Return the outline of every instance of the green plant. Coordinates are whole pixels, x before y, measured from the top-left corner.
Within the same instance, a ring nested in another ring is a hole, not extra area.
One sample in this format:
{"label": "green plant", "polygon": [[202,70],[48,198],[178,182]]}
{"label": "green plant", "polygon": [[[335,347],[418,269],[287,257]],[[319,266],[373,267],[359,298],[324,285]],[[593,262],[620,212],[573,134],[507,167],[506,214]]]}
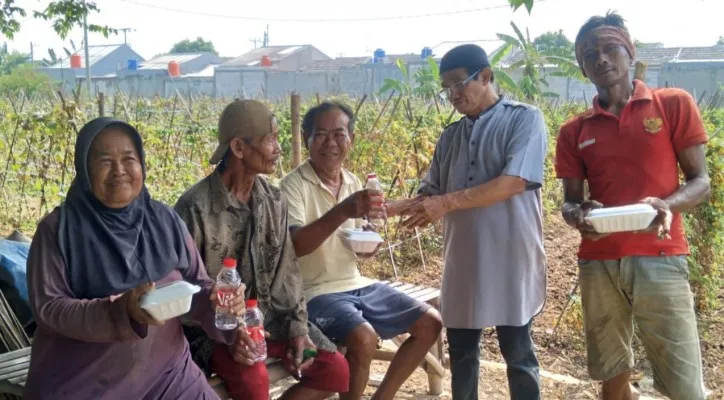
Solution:
{"label": "green plant", "polygon": [[[73,147],[77,130],[96,113],[97,105],[68,96],[0,95],[0,205],[0,234],[19,228],[31,235],[39,219],[61,202],[73,177]],[[122,118],[137,126],[145,141],[148,165],[147,185],[154,198],[172,205],[181,193],[212,170],[207,159],[215,147],[217,118],[228,101],[203,97],[183,101],[179,98],[134,99],[120,94],[107,100],[106,114]],[[389,198],[407,197],[415,193],[420,180],[426,173],[437,141],[442,130],[441,121],[446,121],[451,114],[450,104],[434,104],[412,95],[399,102],[406,111],[400,112],[373,101],[361,103],[357,117],[355,143],[347,162],[346,167],[359,176],[375,171],[387,189]],[[712,134],[707,156],[712,184],[712,199],[686,215],[687,233],[692,249],[690,260],[691,279],[699,310],[706,311],[715,307],[724,281],[724,132],[724,109],[709,109],[702,112],[708,131]],[[556,139],[561,124],[584,109],[583,104],[569,103],[550,104],[543,102],[537,104],[545,114],[549,137],[544,186],[542,192],[546,220],[558,217],[562,200],[562,189],[552,170]],[[292,169],[290,101],[270,104],[278,120],[283,155],[278,172],[271,177],[274,181]],[[392,249],[399,271],[419,269],[420,249],[416,241],[411,241]],[[442,247],[441,228],[439,223],[421,238],[422,253],[438,258]],[[392,272],[388,254],[381,254],[376,261],[381,278]],[[394,219],[390,224],[387,239],[393,243],[406,237]],[[302,103],[302,114],[316,102]],[[340,97],[349,104],[356,104],[358,100]]]}
{"label": "green plant", "polygon": [[[506,43],[497,52],[509,53],[513,49],[521,52],[522,58],[504,69],[509,72],[523,70],[518,82],[513,85],[506,81],[507,86],[513,86],[513,91],[528,101],[536,101],[543,97],[559,97],[555,92],[544,91],[549,85],[546,76],[570,77],[578,79],[584,79],[575,59],[572,47],[560,47],[550,46],[539,49],[531,39],[527,28],[525,37],[515,23],[510,21],[516,36],[500,33],[496,35]],[[559,71],[546,72],[545,68],[551,65],[557,67]],[[496,65],[501,60],[496,58]]]}
{"label": "green plant", "polygon": [[35,70],[34,66],[30,64],[25,64],[18,67],[14,68],[12,72],[6,75],[0,75],[0,92],[5,93],[14,93],[12,94],[24,93],[30,95],[46,93],[50,92],[52,88],[52,83],[48,76]]}

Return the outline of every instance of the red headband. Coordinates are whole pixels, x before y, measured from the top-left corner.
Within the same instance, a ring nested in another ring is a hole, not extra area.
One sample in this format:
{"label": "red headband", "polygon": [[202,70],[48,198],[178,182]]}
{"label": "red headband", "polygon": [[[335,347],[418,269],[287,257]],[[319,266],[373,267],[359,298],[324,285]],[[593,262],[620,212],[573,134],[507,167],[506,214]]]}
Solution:
{"label": "red headband", "polygon": [[576,58],[581,68],[583,67],[583,58],[584,48],[589,42],[591,36],[595,35],[597,41],[596,43],[601,45],[614,44],[620,45],[625,48],[632,60],[635,58],[635,47],[627,30],[624,28],[614,26],[604,25],[594,29],[584,36],[584,38],[577,43],[575,49]]}

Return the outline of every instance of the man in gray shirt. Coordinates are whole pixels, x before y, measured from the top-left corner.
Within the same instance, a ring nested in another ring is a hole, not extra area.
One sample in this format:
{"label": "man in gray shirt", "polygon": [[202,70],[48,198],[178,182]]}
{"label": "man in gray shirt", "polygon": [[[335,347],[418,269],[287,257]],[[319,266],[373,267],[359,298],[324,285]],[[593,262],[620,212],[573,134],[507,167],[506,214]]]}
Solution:
{"label": "man in gray shirt", "polygon": [[420,227],[443,218],[445,267],[442,285],[441,310],[448,337],[452,376],[453,399],[477,399],[480,351],[479,344],[483,327],[496,326],[501,353],[506,361],[511,399],[533,400],[540,399],[538,364],[530,334],[532,320],[542,309],[545,301],[546,283],[545,256],[542,237],[542,213],[541,188],[544,178],[544,162],[547,150],[547,132],[543,115],[537,107],[498,97],[493,84],[493,74],[485,51],[476,45],[461,45],[451,50],[442,58],[440,67],[443,88],[456,110],[465,116],[445,129],[436,147],[427,177],[423,180],[418,199],[395,205],[390,214],[400,213],[407,218],[402,222],[407,228]]}

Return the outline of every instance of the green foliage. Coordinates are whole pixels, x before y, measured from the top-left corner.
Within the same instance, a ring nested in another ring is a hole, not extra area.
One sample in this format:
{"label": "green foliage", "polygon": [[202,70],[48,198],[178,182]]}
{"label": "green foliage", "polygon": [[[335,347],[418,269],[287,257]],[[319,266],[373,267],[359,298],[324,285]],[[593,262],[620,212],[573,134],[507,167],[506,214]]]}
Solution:
{"label": "green foliage", "polygon": [[174,44],[169,52],[174,54],[181,53],[197,53],[208,52],[219,55],[218,54],[214,47],[213,43],[210,41],[205,41],[202,37],[198,37],[193,41],[188,40],[190,39],[185,39],[181,41]]}
{"label": "green foliage", "polygon": [[398,80],[390,78],[385,79],[382,86],[379,91],[384,94],[394,90],[398,94],[404,97],[413,96],[426,101],[431,101],[438,96],[441,90],[439,66],[433,57],[428,57],[427,63],[415,72],[411,78],[407,65],[402,58],[397,58],[394,62],[403,76],[403,80]]}
{"label": "green foliage", "polygon": [[549,49],[567,49],[572,52],[573,50],[573,44],[565,35],[562,30],[555,32],[547,32],[537,37],[532,42],[539,51],[543,51]]}
{"label": "green foliage", "polygon": [[545,46],[539,49],[534,42],[531,42],[529,33],[526,29],[525,37],[515,23],[510,22],[516,37],[505,34],[498,34],[499,38],[505,42],[503,50],[514,49],[522,52],[522,58],[506,68],[509,72],[521,69],[522,73],[518,83],[514,85],[512,92],[517,95],[529,101],[535,101],[543,97],[558,97],[554,93],[543,91],[548,85],[545,68],[551,64],[561,69],[548,74],[552,76],[573,77],[582,80],[582,75],[575,60],[572,47]]}
{"label": "green foliage", "polygon": [[514,11],[521,7],[521,6],[525,5],[526,8],[529,14],[533,11],[532,10],[534,4],[534,0],[509,0],[509,3]]}
{"label": "green foliage", "polygon": [[709,201],[705,202],[691,212],[685,215],[685,222],[692,254],[689,258],[690,275],[695,291],[697,308],[701,310],[709,310],[719,305],[722,285],[724,285],[724,133],[724,109],[710,109],[702,112],[706,124],[707,130],[711,135],[707,150],[707,158],[708,170],[711,181],[711,192]]}
{"label": "green foliage", "polygon": [[47,75],[37,72],[32,64],[24,64],[14,68],[11,73],[0,75],[0,93],[11,93],[16,94],[23,93],[29,95],[48,93],[51,91],[52,87],[51,81]]}
{"label": "green foliage", "polygon": [[[0,99],[0,188],[0,234],[19,228],[31,235],[39,219],[61,202],[73,177],[73,146],[77,130],[96,114],[97,106],[92,103],[75,104],[66,95],[62,101],[54,96],[6,96]],[[198,98],[183,101],[179,98],[133,99],[121,96],[107,99],[106,115],[112,115],[136,125],[144,138],[148,164],[147,185],[154,198],[172,205],[182,192],[211,171],[207,158],[215,148],[217,120],[227,101],[218,99]],[[375,171],[387,189],[390,198],[408,197],[413,193],[427,170],[443,125],[447,124],[452,115],[449,105],[435,103],[412,96],[393,98],[380,116],[384,104],[368,100],[360,106],[357,116],[355,145],[345,166],[360,177]],[[724,281],[724,109],[712,109],[702,111],[711,140],[708,146],[707,157],[712,188],[711,199],[686,215],[688,239],[692,249],[690,260],[691,279],[699,310],[708,310],[715,306]],[[562,201],[562,188],[554,173],[553,160],[557,135],[561,124],[584,109],[582,104],[563,103],[555,105],[538,103],[545,115],[549,136],[549,153],[545,163],[545,180],[542,192],[546,219],[559,214]],[[273,181],[294,168],[291,162],[292,146],[289,101],[270,104],[277,117],[283,156]],[[393,252],[399,264],[417,268],[419,256],[416,241],[396,248]],[[440,225],[421,238],[423,247],[430,254],[438,256],[442,247]],[[392,243],[404,239],[404,231],[392,222],[386,237]],[[317,102],[302,103],[302,114]],[[391,272],[391,266],[383,262],[385,274]],[[357,100],[339,98],[353,106]]]}
{"label": "green foliage", "polygon": [[[95,2],[91,1],[77,0],[59,0],[49,2],[45,9],[40,11],[34,10],[32,12],[33,17],[37,19],[42,19],[51,23],[54,30],[61,38],[65,39],[73,28],[77,26],[82,26],[84,16],[97,12],[100,10]],[[23,8],[15,5],[15,0],[0,0],[0,32],[11,40],[20,29],[20,22],[17,18],[23,18],[27,16],[28,12]],[[106,26],[102,26],[88,23],[88,31],[100,33],[107,37],[111,34],[116,34],[117,30]]]}
{"label": "green foliage", "polygon": [[15,69],[24,64],[28,62],[30,58],[29,55],[18,52],[17,51],[9,52],[6,45],[1,47],[0,48],[0,75],[6,75],[11,73]]}
{"label": "green foliage", "polygon": [[[563,77],[570,77],[583,80],[583,76],[576,61],[572,46],[566,47],[545,46],[539,49],[531,39],[527,28],[525,37],[515,23],[510,22],[516,36],[500,33],[496,35],[506,43],[497,51],[509,53],[513,50],[520,51],[523,57],[505,68],[507,72],[522,70],[521,77],[516,84],[507,74],[496,72],[496,76],[502,75],[504,85],[500,86],[515,95],[531,102],[539,100],[543,97],[557,97],[556,93],[544,91],[549,85],[546,79],[547,75]],[[551,65],[556,66],[559,70],[547,74],[545,68]],[[503,59],[496,57],[496,65]]]}

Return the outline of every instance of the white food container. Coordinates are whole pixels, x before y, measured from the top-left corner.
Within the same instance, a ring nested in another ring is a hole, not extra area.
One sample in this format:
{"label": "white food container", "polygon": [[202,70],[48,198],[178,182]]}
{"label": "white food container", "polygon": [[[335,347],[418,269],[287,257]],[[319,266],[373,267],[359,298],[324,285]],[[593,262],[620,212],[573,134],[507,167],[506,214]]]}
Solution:
{"label": "white food container", "polygon": [[653,207],[647,204],[636,204],[624,206],[605,208],[591,210],[585,219],[591,223],[597,232],[602,233],[607,233],[636,231],[646,229],[656,217],[657,213]]}
{"label": "white food container", "polygon": [[343,229],[338,233],[347,247],[357,254],[368,254],[374,252],[378,245],[384,241],[382,237],[377,233],[373,231],[364,231],[361,229]]}
{"label": "white food container", "polygon": [[143,295],[140,300],[140,307],[149,313],[152,317],[158,321],[162,321],[171,319],[189,312],[192,302],[193,295],[200,291],[200,287],[182,280],[161,286]]}

